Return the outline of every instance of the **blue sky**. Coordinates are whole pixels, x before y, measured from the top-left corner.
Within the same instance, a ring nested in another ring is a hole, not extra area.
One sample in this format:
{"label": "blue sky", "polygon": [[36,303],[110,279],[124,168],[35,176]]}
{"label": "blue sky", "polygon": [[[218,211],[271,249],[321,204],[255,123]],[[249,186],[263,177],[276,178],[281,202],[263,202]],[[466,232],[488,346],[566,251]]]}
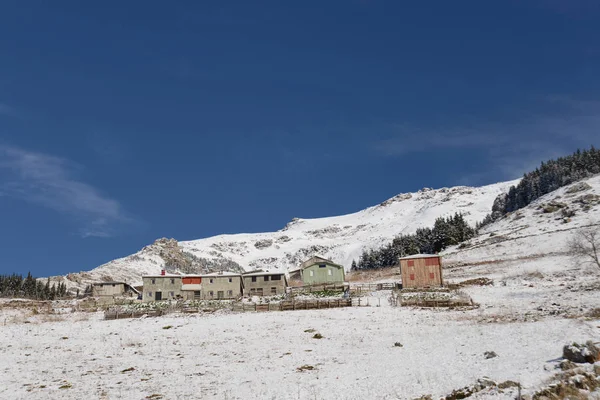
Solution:
{"label": "blue sky", "polygon": [[518,177],[542,160],[600,143],[600,108],[600,3],[591,0],[471,1],[344,1],[280,1],[158,2],[5,1],[0,3],[0,238],[2,253],[0,273],[32,271],[36,276],[88,270],[114,258],[131,254],[160,236],[188,240],[224,233],[278,230],[294,217],[318,217],[352,212],[377,203],[396,194],[431,187],[486,184]]}

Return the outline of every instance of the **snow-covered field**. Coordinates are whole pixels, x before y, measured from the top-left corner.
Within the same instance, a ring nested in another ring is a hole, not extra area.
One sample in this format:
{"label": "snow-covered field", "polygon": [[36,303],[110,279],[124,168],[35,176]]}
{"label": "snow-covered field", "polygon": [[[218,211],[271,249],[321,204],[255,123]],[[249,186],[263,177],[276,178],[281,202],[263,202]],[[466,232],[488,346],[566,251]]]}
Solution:
{"label": "snow-covered field", "polygon": [[[537,387],[554,374],[563,344],[576,340],[600,339],[599,321],[545,317],[537,322],[483,323],[477,321],[478,311],[439,311],[389,307],[374,307],[282,312],[171,316],[155,318],[103,321],[100,314],[71,313],[64,315],[64,321],[38,322],[39,316],[30,316],[31,323],[10,323],[0,326],[3,343],[1,350],[0,399],[79,399],[83,398],[124,399],[162,398],[167,399],[408,399],[427,394],[442,396],[485,376],[498,381],[512,380],[522,383],[525,393]],[[488,359],[484,358],[485,351],[494,351],[499,357]],[[315,334],[307,329],[323,334],[323,339],[311,338]],[[313,370],[298,371],[301,366],[313,366]],[[393,346],[399,341],[403,347]]]}

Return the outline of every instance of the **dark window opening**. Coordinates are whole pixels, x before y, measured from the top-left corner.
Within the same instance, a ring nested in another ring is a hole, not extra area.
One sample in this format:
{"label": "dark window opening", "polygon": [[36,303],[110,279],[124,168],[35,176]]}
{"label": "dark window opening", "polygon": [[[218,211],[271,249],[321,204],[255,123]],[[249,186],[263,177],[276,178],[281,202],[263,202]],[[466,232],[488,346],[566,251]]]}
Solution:
{"label": "dark window opening", "polygon": [[281,275],[272,275],[271,278],[271,280],[281,280]]}
{"label": "dark window opening", "polygon": [[252,276],[251,279],[252,282],[256,282],[257,281],[257,277],[256,276]]}
{"label": "dark window opening", "polygon": [[267,275],[265,276],[264,277],[264,281],[269,281],[269,276]]}
{"label": "dark window opening", "polygon": [[319,268],[326,268],[326,264],[321,264],[320,263]]}

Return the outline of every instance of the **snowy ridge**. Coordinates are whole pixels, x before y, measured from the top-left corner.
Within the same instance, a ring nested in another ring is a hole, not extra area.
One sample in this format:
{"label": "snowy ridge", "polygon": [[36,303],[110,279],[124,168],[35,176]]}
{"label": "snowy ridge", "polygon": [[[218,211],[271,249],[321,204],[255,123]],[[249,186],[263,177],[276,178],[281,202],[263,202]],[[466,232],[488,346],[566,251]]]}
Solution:
{"label": "snowy ridge", "polygon": [[67,280],[72,284],[82,285],[86,282],[109,280],[123,280],[135,285],[141,283],[141,275],[155,274],[165,267],[165,252],[177,256],[177,252],[219,262],[232,261],[238,264],[246,271],[264,267],[273,270],[286,271],[296,266],[305,259],[317,253],[349,268],[352,260],[358,257],[363,249],[376,248],[388,243],[395,235],[412,233],[418,228],[432,226],[436,218],[461,212],[470,225],[480,221],[490,212],[494,199],[519,181],[512,181],[479,187],[462,186],[435,190],[426,188],[414,193],[399,194],[378,205],[351,214],[325,218],[305,219],[295,218],[282,229],[276,232],[224,235],[196,240],[178,242],[178,246],[170,246],[157,242],[130,256],[114,260],[91,271],[68,275]]}

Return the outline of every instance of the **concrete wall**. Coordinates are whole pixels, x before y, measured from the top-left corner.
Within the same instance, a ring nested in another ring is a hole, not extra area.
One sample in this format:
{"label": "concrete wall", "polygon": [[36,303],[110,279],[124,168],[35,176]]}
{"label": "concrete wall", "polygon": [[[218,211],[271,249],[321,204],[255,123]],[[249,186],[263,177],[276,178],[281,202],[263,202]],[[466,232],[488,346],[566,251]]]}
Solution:
{"label": "concrete wall", "polygon": [[[341,283],[345,281],[345,276],[344,269],[340,266],[333,265],[329,263],[320,263],[318,264],[314,264],[302,270],[302,280],[305,285],[311,285],[333,283]],[[324,265],[324,267],[320,266]]]}
{"label": "concrete wall", "polygon": [[[270,274],[272,275],[243,276],[244,288],[244,295],[249,296],[257,295],[258,296],[262,295],[266,296],[284,294],[286,290],[286,282],[285,275],[281,274]],[[279,278],[279,280],[273,280],[273,276]]]}
{"label": "concrete wall", "polygon": [[147,302],[156,301],[156,293],[161,292],[161,300],[167,300],[174,299],[181,295],[181,291],[182,281],[181,277],[173,276],[157,276],[155,277],[143,277],[143,292],[142,301]]}
{"label": "concrete wall", "polygon": [[221,276],[202,276],[202,299],[218,299],[220,298],[227,299],[237,298],[242,296],[242,281],[241,276],[232,276],[225,275]]}
{"label": "concrete wall", "polygon": [[125,291],[125,285],[122,283],[110,283],[106,284],[94,284],[92,287],[92,296],[119,296],[124,295]]}

